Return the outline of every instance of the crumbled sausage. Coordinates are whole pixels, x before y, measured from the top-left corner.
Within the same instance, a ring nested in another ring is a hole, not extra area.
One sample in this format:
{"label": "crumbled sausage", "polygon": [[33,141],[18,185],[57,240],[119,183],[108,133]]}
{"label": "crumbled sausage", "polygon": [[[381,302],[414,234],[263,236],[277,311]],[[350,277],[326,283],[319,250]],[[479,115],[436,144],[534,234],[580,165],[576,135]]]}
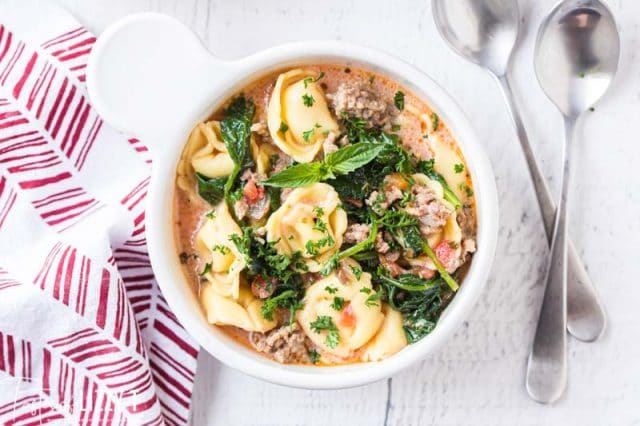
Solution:
{"label": "crumbled sausage", "polygon": [[372,125],[382,127],[389,123],[394,111],[390,103],[380,98],[377,93],[370,90],[365,85],[354,83],[342,83],[335,93],[327,94],[327,98],[331,101],[331,105],[339,118],[345,113],[350,116],[353,116],[365,119]]}
{"label": "crumbled sausage", "polygon": [[327,136],[322,143],[324,155],[327,155],[332,153],[338,150],[340,148],[336,145],[337,135],[337,134],[333,132],[329,132]]}
{"label": "crumbled sausage", "polygon": [[441,200],[437,199],[435,192],[429,186],[416,184],[411,188],[412,196],[412,201],[407,204],[405,211],[419,220],[420,224],[420,229],[423,234],[428,235],[438,231],[443,227],[447,219],[454,211],[451,206],[442,202]]}
{"label": "crumbled sausage", "polygon": [[310,359],[308,354],[310,350],[314,345],[308,338],[295,322],[292,326],[285,325],[265,333],[252,332],[249,336],[249,339],[254,348],[258,351],[266,354],[278,362],[283,363],[293,363],[306,362]]}
{"label": "crumbled sausage", "polygon": [[355,223],[348,226],[344,234],[343,241],[349,244],[357,244],[365,240],[368,236],[370,232],[370,226],[366,224]]}

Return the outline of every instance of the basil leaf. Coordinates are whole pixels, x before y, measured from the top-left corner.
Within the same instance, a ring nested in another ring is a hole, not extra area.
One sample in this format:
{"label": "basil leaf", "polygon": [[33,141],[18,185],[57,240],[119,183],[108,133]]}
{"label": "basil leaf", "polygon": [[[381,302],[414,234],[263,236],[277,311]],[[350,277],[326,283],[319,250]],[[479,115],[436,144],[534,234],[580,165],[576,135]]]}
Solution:
{"label": "basil leaf", "polygon": [[325,166],[320,162],[313,162],[311,163],[293,165],[261,182],[261,185],[277,187],[298,187],[321,181],[324,174],[323,170]]}
{"label": "basil leaf", "polygon": [[211,204],[214,205],[218,204],[224,197],[224,189],[228,179],[227,177],[209,178],[199,173],[196,173],[196,178],[198,185],[198,194],[205,200]]}
{"label": "basil leaf", "polygon": [[272,176],[261,183],[262,185],[280,187],[298,187],[330,179],[335,179],[337,175],[345,175],[353,171],[362,167],[373,160],[384,148],[384,146],[364,143],[359,143],[338,149],[336,152],[330,154],[322,161],[294,165]]}
{"label": "basil leaf", "polygon": [[363,143],[359,143],[344,147],[326,156],[324,162],[330,170],[334,173],[343,175],[351,172],[367,164],[377,157],[384,147],[382,145],[378,145]]}

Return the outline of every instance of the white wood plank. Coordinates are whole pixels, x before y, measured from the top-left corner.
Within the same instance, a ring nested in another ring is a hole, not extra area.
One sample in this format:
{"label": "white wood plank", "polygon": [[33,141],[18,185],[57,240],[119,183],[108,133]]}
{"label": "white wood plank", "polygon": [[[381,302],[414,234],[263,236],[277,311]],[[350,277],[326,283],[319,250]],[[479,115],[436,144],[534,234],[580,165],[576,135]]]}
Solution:
{"label": "white wood plank", "polygon": [[[490,76],[452,53],[441,40],[432,24],[430,2],[410,0],[330,1],[286,0],[273,1],[175,0],[60,0],[94,31],[100,31],[110,22],[126,14],[149,9],[171,14],[193,28],[216,55],[232,59],[283,42],[324,38],[340,39],[371,46],[395,54],[427,72],[458,100],[483,139],[494,167],[500,196],[501,220],[499,248],[488,289],[463,327],[444,349],[392,379],[388,425],[546,424],[617,425],[640,424],[640,349],[637,314],[639,263],[635,260],[640,243],[640,204],[636,163],[640,157],[636,123],[640,114],[640,60],[636,54],[640,43],[640,2],[629,0],[609,1],[619,19],[624,50],[618,77],[610,94],[583,123],[571,215],[571,233],[605,301],[610,318],[609,330],[601,341],[590,345],[570,340],[569,393],[552,408],[528,400],[523,384],[524,370],[542,293],[540,282],[547,248],[524,162],[499,93]],[[384,382],[352,390],[319,392],[291,389],[264,383],[226,368],[208,356],[201,356],[194,398],[194,425],[384,424],[388,389]],[[538,87],[532,68],[533,43],[539,22],[556,0],[520,0],[526,34],[514,59],[514,84],[529,133],[553,189],[559,172],[560,117]]]}

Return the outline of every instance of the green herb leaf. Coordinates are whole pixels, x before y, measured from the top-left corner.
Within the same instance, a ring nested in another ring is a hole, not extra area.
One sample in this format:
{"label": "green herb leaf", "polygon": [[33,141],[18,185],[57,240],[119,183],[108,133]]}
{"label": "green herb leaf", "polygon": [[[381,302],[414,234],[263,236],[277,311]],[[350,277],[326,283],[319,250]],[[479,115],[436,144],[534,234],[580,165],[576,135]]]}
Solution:
{"label": "green herb leaf", "polygon": [[325,340],[325,344],[330,348],[335,348],[339,344],[340,338],[338,330],[331,317],[329,316],[318,316],[314,321],[310,323],[310,327],[314,332],[319,334],[322,331],[327,329],[328,333]]}
{"label": "green herb leaf", "polygon": [[325,289],[329,294],[334,294],[336,293],[338,289],[336,287],[326,286]]}
{"label": "green herb leaf", "polygon": [[284,122],[281,122],[280,126],[278,131],[283,134],[287,132],[289,130],[289,126]]}
{"label": "green herb leaf", "polygon": [[432,124],[432,128],[434,132],[438,130],[439,124],[439,116],[434,111],[431,115]]}
{"label": "green herb leaf", "polygon": [[206,263],[204,268],[203,270],[200,274],[200,276],[204,276],[211,271],[212,265],[211,263]]}
{"label": "green herb leaf", "polygon": [[206,201],[213,205],[218,204],[224,197],[225,186],[228,180],[228,177],[209,178],[199,173],[196,173],[196,179],[198,186],[198,194]]}
{"label": "green herb leaf", "polygon": [[374,145],[364,144],[357,144],[344,147],[335,152],[330,154],[322,161],[294,165],[272,176],[260,184],[270,186],[291,188],[305,186],[309,184],[335,178],[337,174],[346,174],[363,166],[372,161],[381,151],[383,147]]}
{"label": "green herb leaf", "polygon": [[344,298],[337,296],[335,296],[330,306],[337,311],[339,311],[343,309],[344,305]]}
{"label": "green herb leaf", "polygon": [[308,351],[308,357],[312,364],[316,364],[320,361],[321,357],[321,355],[314,349],[312,349]]}
{"label": "green herb leaf", "polygon": [[324,77],[325,75],[325,73],[324,72],[320,72],[317,78],[310,77],[306,77],[303,81],[305,90],[308,87],[309,86],[307,85],[318,81]]}
{"label": "green herb leaf", "polygon": [[224,190],[224,197],[230,205],[229,195],[242,168],[249,158],[249,142],[251,131],[251,125],[255,112],[255,107],[254,103],[241,95],[232,101],[230,105],[225,112],[225,116],[221,122],[220,126],[222,139],[229,154],[234,163],[234,168],[225,185]]}
{"label": "green herb leaf", "polygon": [[454,172],[458,174],[463,172],[464,170],[464,165],[461,163],[459,163],[454,165]]}
{"label": "green herb leaf", "polygon": [[311,162],[313,163],[297,164],[289,167],[273,175],[266,180],[261,182],[262,185],[275,187],[288,188],[299,187],[320,181],[323,175],[323,164],[320,162]]}
{"label": "green herb leaf", "polygon": [[405,94],[401,91],[397,91],[394,96],[394,103],[396,107],[400,110],[404,110],[405,100]]}
{"label": "green herb leaf", "polygon": [[312,95],[306,93],[302,95],[303,104],[307,107],[312,107],[315,101],[315,100]]}
{"label": "green herb leaf", "polygon": [[326,156],[324,162],[333,173],[344,175],[349,173],[367,164],[377,157],[384,147],[379,145],[374,145],[361,143],[357,143],[342,148]]}

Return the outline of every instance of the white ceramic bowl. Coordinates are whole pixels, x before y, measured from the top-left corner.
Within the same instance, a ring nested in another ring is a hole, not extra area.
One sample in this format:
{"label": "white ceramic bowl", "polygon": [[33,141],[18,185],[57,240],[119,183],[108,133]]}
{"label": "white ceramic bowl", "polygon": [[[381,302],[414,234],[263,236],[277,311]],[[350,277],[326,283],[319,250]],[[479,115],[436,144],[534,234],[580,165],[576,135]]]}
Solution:
{"label": "white ceramic bowl", "polygon": [[[90,57],[87,73],[88,90],[93,104],[104,119],[116,128],[139,137],[152,148],[154,158],[146,227],[149,251],[155,275],[167,301],[185,328],[205,350],[227,365],[253,376],[278,384],[315,389],[333,389],[360,385],[386,378],[424,358],[446,342],[469,313],[487,281],[496,246],[498,223],[498,205],[494,179],[490,164],[469,122],[454,101],[426,75],[407,63],[375,50],[334,41],[302,42],[275,47],[236,61],[223,61],[210,55],[191,31],[176,20],[163,15],[146,13],[128,17],[113,24],[99,38]],[[428,102],[450,128],[468,163],[476,194],[478,224],[477,251],[459,292],[444,312],[435,330],[428,336],[384,361],[332,367],[284,365],[271,361],[238,344],[207,322],[197,299],[183,275],[176,250],[172,225],[172,203],[176,165],[187,136],[193,125],[205,118],[229,97],[248,83],[277,69],[313,63],[336,63],[366,68],[390,77]]]}

